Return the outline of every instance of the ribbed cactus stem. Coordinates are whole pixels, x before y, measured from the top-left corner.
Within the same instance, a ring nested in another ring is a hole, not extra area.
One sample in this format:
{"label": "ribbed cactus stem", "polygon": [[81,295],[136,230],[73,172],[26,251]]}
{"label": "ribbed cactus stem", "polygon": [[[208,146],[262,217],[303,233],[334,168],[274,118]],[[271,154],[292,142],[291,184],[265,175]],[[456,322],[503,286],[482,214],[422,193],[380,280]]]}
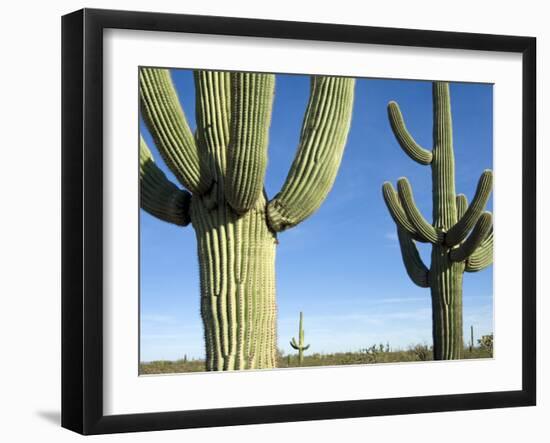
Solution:
{"label": "ribbed cactus stem", "polygon": [[488,212],[484,212],[478,219],[474,228],[467,239],[459,246],[450,251],[450,258],[454,261],[465,261],[473,254],[487,237],[492,228],[492,214]]}
{"label": "ribbed cactus stem", "polygon": [[[468,202],[467,197],[463,194],[458,194],[456,198],[457,211],[458,219],[461,220],[465,213],[468,208]],[[448,235],[447,233],[446,240],[446,244],[448,241]]]}
{"label": "ribbed cactus stem", "polygon": [[397,228],[398,237],[402,253],[403,261],[408,274],[412,281],[417,285],[425,288],[429,287],[429,269],[424,265],[417,248],[412,238],[407,232],[400,228]]}
{"label": "ribbed cactus stem", "polygon": [[[487,170],[481,176],[475,196],[470,207],[465,196],[455,192],[455,172],[452,123],[449,84],[442,82],[434,82],[432,90],[434,115],[433,122],[433,148],[430,152],[419,146],[406,129],[401,111],[395,102],[390,102],[388,109],[391,126],[400,145],[411,158],[419,163],[432,166],[433,222],[429,223],[420,212],[414,200],[411,186],[406,178],[399,179],[397,194],[390,183],[383,184],[383,196],[389,211],[397,226],[402,256],[408,275],[415,284],[421,287],[430,287],[432,298],[432,322],[434,349],[434,359],[459,359],[463,348],[462,303],[463,272],[476,272],[492,264],[493,237],[492,232],[492,215],[484,210],[492,189],[492,172]],[[429,268],[423,263],[414,240],[432,243],[431,264]]]}
{"label": "ribbed cactus stem", "polygon": [[189,205],[190,207],[191,196],[187,191],[181,190],[167,179],[164,173],[155,165],[150,151],[142,137],[140,137],[140,184],[141,188],[140,199],[140,204],[142,208],[150,214],[158,218],[167,222],[182,226],[186,226],[190,222]]}
{"label": "ribbed cactus stem", "polygon": [[432,307],[434,350],[434,360],[441,360],[460,359],[463,343],[462,320],[462,294],[464,262],[454,262],[450,260],[448,248],[437,245],[432,248],[430,275],[430,285],[432,297]]}
{"label": "ribbed cactus stem", "polygon": [[298,351],[299,365],[302,366],[304,358],[304,351],[308,350],[311,345],[305,345],[305,335],[303,327],[303,314],[301,311],[300,313],[298,341],[293,337],[290,344],[294,349]]}
{"label": "ribbed cactus stem", "polygon": [[427,165],[431,163],[432,159],[432,154],[430,151],[423,148],[416,142],[407,129],[400,109],[397,103],[392,101],[388,105],[388,115],[392,129],[399,143],[405,152],[414,160],[421,164]]}
{"label": "ribbed cactus stem", "polygon": [[[203,164],[206,163],[207,171],[203,171],[203,175],[208,175],[216,184],[216,192],[221,192],[224,183],[226,164],[226,150],[230,135],[230,113],[231,93],[230,76],[229,72],[205,71],[195,71],[194,76],[196,103],[196,117],[197,129],[195,138],[198,149],[202,156]],[[212,186],[208,190],[213,191]],[[212,197],[218,199],[217,195]]]}
{"label": "ribbed cactus stem", "polygon": [[476,272],[485,268],[490,265],[493,261],[493,233],[491,232],[472,255],[467,258],[466,265],[466,272]]}
{"label": "ribbed cactus stem", "polygon": [[448,231],[457,221],[455,182],[455,171],[452,126],[450,96],[448,83],[434,82],[433,86],[434,118],[434,136],[433,159],[431,164],[432,172],[433,206],[434,229]]}
{"label": "ribbed cactus stem", "polygon": [[385,182],[383,186],[383,195],[385,202],[392,217],[397,226],[398,230],[400,229],[407,233],[412,238],[418,241],[425,242],[429,242],[419,235],[414,225],[412,224],[404,210],[397,193],[390,182]]}
{"label": "ribbed cactus stem", "polygon": [[406,215],[412,224],[417,234],[427,242],[435,243],[440,243],[443,239],[443,233],[439,230],[436,229],[426,220],[418,209],[414,199],[411,186],[407,179],[403,177],[398,180],[398,194]]}
{"label": "ribbed cactus stem", "polygon": [[250,209],[259,198],[263,190],[265,173],[267,164],[268,138],[275,83],[275,76],[271,74],[241,73],[232,73],[232,83],[234,98],[232,102],[232,109],[231,142],[228,148],[228,160],[226,197],[229,203],[237,212],[242,213]]}
{"label": "ribbed cactus stem", "polygon": [[492,171],[486,169],[482,174],[479,180],[475,195],[470,206],[461,202],[461,206],[463,206],[467,209],[462,213],[462,208],[458,208],[459,214],[463,214],[455,225],[450,228],[446,236],[446,244],[449,246],[455,246],[464,240],[472,229],[483,212],[489,199],[492,189]]}
{"label": "ribbed cactus stem", "polygon": [[268,220],[274,232],[282,231],[298,224],[317,210],[326,197],[332,186],[339,168],[350,125],[353,105],[354,78],[313,76],[311,80],[310,97],[301,132],[298,150],[295,158],[282,189],[268,205]]}
{"label": "ribbed cactus stem", "polygon": [[201,194],[207,191],[211,185],[212,178],[205,170],[205,166],[177,97],[177,93],[172,83],[169,70],[164,69],[142,68],[140,72],[140,95],[141,113],[149,128],[159,152],[168,166],[183,186],[193,193]]}
{"label": "ribbed cactus stem", "polygon": [[228,205],[209,210],[201,199],[192,199],[191,216],[197,237],[201,291],[201,313],[205,327],[207,370],[234,370],[272,368],[276,366],[276,312],[275,289],[275,237],[265,223],[265,198],[243,216],[237,216]]}

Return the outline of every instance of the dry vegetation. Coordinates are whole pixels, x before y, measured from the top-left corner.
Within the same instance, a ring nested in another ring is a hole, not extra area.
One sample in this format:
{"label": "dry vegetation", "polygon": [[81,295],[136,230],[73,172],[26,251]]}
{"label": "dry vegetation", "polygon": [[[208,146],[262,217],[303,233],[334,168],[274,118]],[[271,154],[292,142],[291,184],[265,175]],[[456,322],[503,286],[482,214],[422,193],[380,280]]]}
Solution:
{"label": "dry vegetation", "polygon": [[[324,366],[332,366],[362,364],[385,363],[429,361],[433,359],[432,349],[424,345],[411,346],[405,350],[393,350],[387,345],[379,344],[354,352],[347,352],[328,354],[313,353],[304,356],[303,367]],[[141,362],[140,367],[140,375],[181,373],[188,372],[203,372],[205,368],[205,361],[184,358],[176,361],[163,361]],[[492,358],[492,347],[480,346],[471,348],[465,347],[462,354],[462,359]],[[285,354],[279,351],[278,360],[278,368],[300,367],[297,354]]]}

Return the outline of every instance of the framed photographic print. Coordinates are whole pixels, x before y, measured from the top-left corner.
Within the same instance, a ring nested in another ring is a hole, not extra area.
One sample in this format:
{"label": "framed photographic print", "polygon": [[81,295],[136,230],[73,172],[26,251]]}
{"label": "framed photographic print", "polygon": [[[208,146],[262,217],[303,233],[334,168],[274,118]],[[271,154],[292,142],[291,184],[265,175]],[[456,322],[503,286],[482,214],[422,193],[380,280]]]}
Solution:
{"label": "framed photographic print", "polygon": [[62,17],[63,163],[62,426],[84,434],[93,434],[535,405],[536,394],[535,277],[536,240],[535,73],[535,38],[217,17],[85,9]]}

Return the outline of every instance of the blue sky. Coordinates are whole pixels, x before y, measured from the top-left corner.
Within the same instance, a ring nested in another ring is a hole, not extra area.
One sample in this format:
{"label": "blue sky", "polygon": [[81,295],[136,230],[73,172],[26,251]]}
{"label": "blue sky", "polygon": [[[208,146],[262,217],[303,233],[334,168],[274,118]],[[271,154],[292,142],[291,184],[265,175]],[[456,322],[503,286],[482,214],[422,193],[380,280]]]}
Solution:
{"label": "blue sky", "polygon": [[[427,218],[431,220],[431,169],[414,162],[401,150],[391,131],[386,112],[387,101],[396,100],[400,105],[409,129],[419,143],[432,149],[432,103],[430,82],[401,80],[357,79],[352,124],[340,170],[331,193],[317,213],[298,226],[280,234],[276,265],[279,349],[292,352],[288,342],[297,333],[299,312],[303,310],[306,341],[311,344],[309,352],[355,351],[376,343],[389,343],[394,348],[420,343],[431,345],[431,306],[429,289],[418,288],[409,279],[403,266],[393,222],[382,199],[381,188],[383,182],[405,176],[411,181],[418,205]],[[158,220],[140,210],[141,277],[140,348],[142,362],[159,359],[200,358],[204,357],[202,325],[199,310],[199,284],[195,234],[191,226],[181,228]],[[451,94],[453,117],[457,192],[465,193],[471,201],[480,173],[487,168],[492,168],[492,117],[493,90],[491,85],[451,83]],[[281,188],[293,158],[309,93],[309,77],[295,75],[277,75],[275,97],[270,135],[269,158],[265,187],[271,199]],[[493,332],[492,266],[484,271],[466,274],[464,280],[464,317],[465,337],[469,337],[469,327],[473,324],[476,337]],[[195,128],[194,88],[191,70],[173,70],[173,78],[190,125]],[[158,164],[175,183],[175,178],[162,162],[143,123],[141,128]],[[429,264],[429,247],[420,245],[425,263]]]}

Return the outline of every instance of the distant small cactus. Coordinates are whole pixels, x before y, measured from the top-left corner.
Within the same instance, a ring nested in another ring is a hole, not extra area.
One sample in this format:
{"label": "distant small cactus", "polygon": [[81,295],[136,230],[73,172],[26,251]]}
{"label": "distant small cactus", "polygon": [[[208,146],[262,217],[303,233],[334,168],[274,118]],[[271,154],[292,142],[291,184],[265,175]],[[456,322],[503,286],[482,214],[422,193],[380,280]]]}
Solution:
{"label": "distant small cactus", "polygon": [[369,346],[371,347],[361,349],[360,352],[364,353],[366,355],[368,363],[377,363],[379,354],[383,353],[384,351],[384,347],[382,344],[379,346],[375,345]]}
{"label": "distant small cactus", "polygon": [[483,335],[480,340],[479,338],[478,341],[480,347],[487,350],[491,353],[493,352],[493,334],[489,334],[487,335]]}
{"label": "distant small cactus", "polygon": [[305,345],[303,325],[303,314],[304,313],[300,312],[299,331],[299,340],[297,343],[295,338],[293,337],[290,344],[294,349],[298,351],[299,361],[299,365],[302,366],[304,357],[303,356],[303,352],[308,349],[309,349],[310,345]]}
{"label": "distant small cactus", "polygon": [[428,346],[424,345],[416,345],[412,350],[417,359],[421,361],[427,361],[429,356],[429,352],[430,350]]}

